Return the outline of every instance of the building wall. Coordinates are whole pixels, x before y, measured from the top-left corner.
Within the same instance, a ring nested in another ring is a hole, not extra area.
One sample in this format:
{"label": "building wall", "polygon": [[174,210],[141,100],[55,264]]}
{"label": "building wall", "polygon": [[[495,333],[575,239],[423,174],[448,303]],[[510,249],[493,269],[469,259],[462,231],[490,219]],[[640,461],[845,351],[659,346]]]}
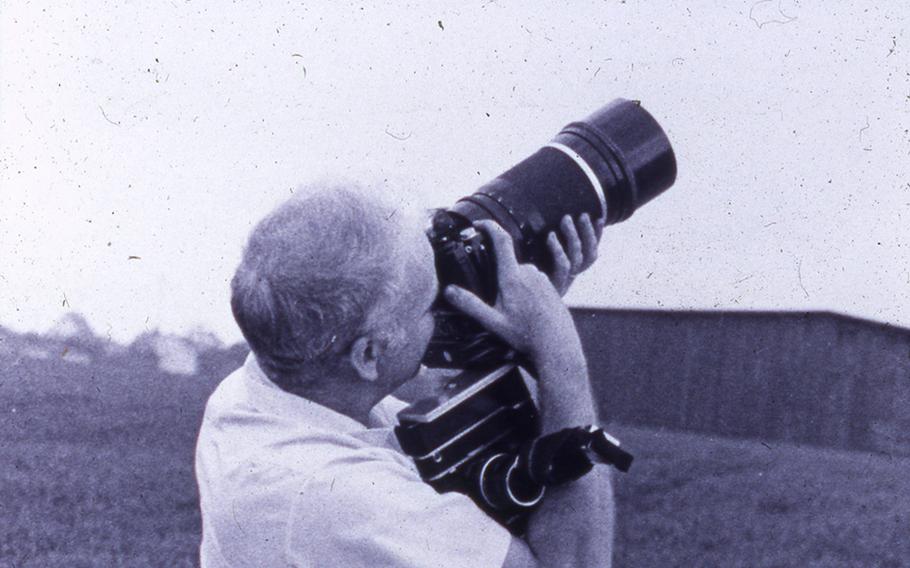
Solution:
{"label": "building wall", "polygon": [[606,421],[758,439],[770,444],[779,441],[910,455],[910,330],[823,312],[803,313],[630,311],[575,309],[574,314],[585,347],[596,394]]}

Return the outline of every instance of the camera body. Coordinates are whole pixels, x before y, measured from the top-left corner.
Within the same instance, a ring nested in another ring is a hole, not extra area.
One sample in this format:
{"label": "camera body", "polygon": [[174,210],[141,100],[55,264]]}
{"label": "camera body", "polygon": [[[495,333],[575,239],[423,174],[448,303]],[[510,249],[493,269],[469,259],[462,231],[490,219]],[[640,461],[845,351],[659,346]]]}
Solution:
{"label": "camera body", "polygon": [[517,365],[506,364],[490,371],[466,370],[451,378],[437,395],[416,402],[398,414],[399,423],[396,434],[403,450],[412,457],[422,478],[440,491],[465,490],[464,472],[472,466],[475,457],[497,452],[516,452],[521,443],[539,435],[537,409],[529,391],[527,374]]}
{"label": "camera body", "polygon": [[529,376],[519,367],[511,363],[488,371],[466,370],[449,380],[437,395],[416,402],[398,414],[399,424],[395,430],[400,445],[405,453],[412,457],[422,479],[440,492],[457,491],[473,497],[479,506],[505,526],[516,532],[522,532],[523,509],[534,505],[540,496],[532,489],[530,495],[517,498],[525,507],[511,507],[506,499],[500,506],[497,501],[481,494],[480,480],[486,477],[485,467],[495,455],[517,455],[524,443],[540,435],[537,409],[529,388]]}
{"label": "camera body", "polygon": [[[537,408],[531,395],[534,369],[522,355],[440,297],[433,306],[436,328],[423,362],[428,366],[461,370],[438,394],[418,401],[399,413],[396,433],[403,451],[412,457],[422,478],[439,491],[458,491],[469,495],[487,512],[515,533],[521,534],[528,513],[541,500],[546,484],[575,479],[599,460],[627,470],[632,458],[608,435],[596,427],[540,437]],[[547,274],[553,270],[546,239],[566,214],[576,219],[583,213],[608,225],[627,219],[638,207],[670,187],[676,178],[676,162],[671,146],[659,124],[635,101],[617,99],[582,121],[568,125],[544,147],[448,209],[436,211],[427,234],[434,251],[435,264],[440,290],[454,283],[493,305],[499,292],[494,252],[485,235],[473,228],[476,220],[494,220],[511,236],[519,263],[532,263]],[[549,462],[541,471],[556,472],[556,476],[535,475],[533,461],[545,453]]]}

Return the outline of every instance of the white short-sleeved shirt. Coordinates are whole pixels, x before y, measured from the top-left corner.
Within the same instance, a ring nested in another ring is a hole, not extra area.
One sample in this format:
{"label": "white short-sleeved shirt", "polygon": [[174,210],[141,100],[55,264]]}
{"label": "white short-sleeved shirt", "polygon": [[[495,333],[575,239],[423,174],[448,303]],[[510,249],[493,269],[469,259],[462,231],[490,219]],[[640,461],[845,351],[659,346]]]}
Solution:
{"label": "white short-sleeved shirt", "polygon": [[245,365],[226,378],[208,400],[196,450],[196,471],[204,529],[200,552],[202,568],[218,568],[230,566],[281,567],[286,566],[501,567],[511,540],[510,534],[476,507],[468,497],[455,493],[439,494],[421,480],[409,459],[398,451],[392,427],[402,402],[389,397],[371,411],[371,428],[327,408],[282,390],[266,378],[251,354]]}

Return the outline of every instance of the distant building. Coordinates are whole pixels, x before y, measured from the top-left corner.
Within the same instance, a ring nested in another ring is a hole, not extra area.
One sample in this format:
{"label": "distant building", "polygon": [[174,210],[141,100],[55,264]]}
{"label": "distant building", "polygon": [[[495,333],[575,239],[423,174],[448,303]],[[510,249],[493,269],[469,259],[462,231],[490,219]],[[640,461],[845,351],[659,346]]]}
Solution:
{"label": "distant building", "polygon": [[141,334],[131,345],[131,349],[155,357],[158,369],[162,372],[179,375],[192,375],[197,373],[199,361],[198,352],[194,343],[184,337],[153,331]]}
{"label": "distant building", "polygon": [[45,347],[27,345],[19,350],[19,355],[32,359],[45,360],[50,359],[51,353],[49,349]]}
{"label": "distant building", "polygon": [[828,312],[721,312],[573,309],[586,352],[603,420],[731,436],[910,455],[910,330]]}

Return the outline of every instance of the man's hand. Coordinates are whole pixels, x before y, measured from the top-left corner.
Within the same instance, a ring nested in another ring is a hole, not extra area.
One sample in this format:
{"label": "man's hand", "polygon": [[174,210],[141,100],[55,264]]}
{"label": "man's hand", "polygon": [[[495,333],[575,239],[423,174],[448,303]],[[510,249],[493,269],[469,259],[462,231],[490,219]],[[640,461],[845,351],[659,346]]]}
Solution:
{"label": "man's hand", "polygon": [[587,387],[587,370],[581,345],[572,317],[556,290],[544,274],[532,264],[518,264],[511,237],[494,221],[478,221],[475,226],[486,233],[493,247],[499,290],[495,305],[491,306],[470,292],[456,286],[447,286],[444,296],[453,306],[477,320],[480,324],[500,337],[517,350],[528,356],[540,372],[541,385],[545,387],[551,380],[557,383],[561,381],[558,376],[568,373],[575,376],[570,382],[583,381]]}
{"label": "man's hand", "polygon": [[[496,262],[499,293],[495,305],[491,306],[472,293],[456,286],[448,286],[444,292],[446,298],[452,305],[475,319],[488,329],[499,336],[517,350],[526,354],[539,366],[556,354],[562,359],[584,360],[577,333],[571,316],[556,290],[544,273],[531,264],[519,264],[515,256],[512,239],[504,229],[493,221],[479,221],[474,225],[487,234],[492,244]],[[595,234],[591,226],[591,235]]]}
{"label": "man's hand", "polygon": [[560,226],[566,245],[565,249],[555,232],[550,233],[547,240],[547,244],[553,259],[554,270],[550,278],[553,285],[561,296],[565,295],[575,277],[592,265],[597,258],[597,249],[605,223],[602,218],[593,224],[587,212],[580,216],[577,222],[573,223],[571,217],[567,215],[563,217]]}

